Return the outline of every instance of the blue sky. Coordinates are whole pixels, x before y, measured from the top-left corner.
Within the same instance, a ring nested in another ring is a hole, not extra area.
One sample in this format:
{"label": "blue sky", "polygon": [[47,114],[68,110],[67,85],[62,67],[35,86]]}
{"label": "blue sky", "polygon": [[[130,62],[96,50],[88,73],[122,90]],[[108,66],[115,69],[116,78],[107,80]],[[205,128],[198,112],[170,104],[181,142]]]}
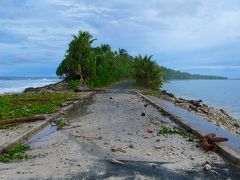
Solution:
{"label": "blue sky", "polygon": [[54,76],[56,68],[62,59],[73,34],[75,34],[80,30],[87,30],[97,38],[96,45],[103,43],[109,43],[114,49],[123,48],[133,55],[142,54],[153,55],[154,59],[161,65],[175,69],[189,72],[213,75],[223,75],[234,78],[240,77],[240,0],[234,0],[130,0],[96,0],[92,1],[88,0],[0,0],[0,76]]}

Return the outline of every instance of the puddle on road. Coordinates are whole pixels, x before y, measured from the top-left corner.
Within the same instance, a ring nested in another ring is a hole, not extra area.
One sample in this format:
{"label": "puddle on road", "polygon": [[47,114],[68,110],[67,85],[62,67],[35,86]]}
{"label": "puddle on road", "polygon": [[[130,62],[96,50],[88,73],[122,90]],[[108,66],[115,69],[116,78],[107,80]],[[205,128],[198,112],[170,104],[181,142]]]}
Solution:
{"label": "puddle on road", "polygon": [[[58,127],[59,126],[55,125],[49,124],[49,125],[40,131],[31,138],[28,140],[27,144],[32,148],[36,148],[45,146],[54,143],[54,138],[58,136],[63,136],[66,138],[65,134],[63,132],[59,131],[57,131]],[[63,117],[65,118],[70,122],[75,119],[87,114],[89,105],[90,105],[95,101],[92,99],[87,99],[85,100],[79,104],[76,105],[68,112],[69,113]],[[59,119],[62,118],[61,116]]]}
{"label": "puddle on road", "polygon": [[51,144],[54,141],[50,141],[56,136],[60,134],[58,133],[57,132],[57,128],[58,128],[55,124],[54,126],[50,124],[51,125],[49,125],[35,135],[30,139],[29,140],[27,143],[31,148],[37,148],[42,146]]}
{"label": "puddle on road", "polygon": [[66,116],[65,114],[65,118],[69,120],[70,121],[85,115],[91,112],[88,111],[88,107],[95,101],[92,97],[91,99],[87,99],[83,101],[85,102],[81,102],[80,104],[74,106],[73,109],[72,109],[69,111],[68,112]]}

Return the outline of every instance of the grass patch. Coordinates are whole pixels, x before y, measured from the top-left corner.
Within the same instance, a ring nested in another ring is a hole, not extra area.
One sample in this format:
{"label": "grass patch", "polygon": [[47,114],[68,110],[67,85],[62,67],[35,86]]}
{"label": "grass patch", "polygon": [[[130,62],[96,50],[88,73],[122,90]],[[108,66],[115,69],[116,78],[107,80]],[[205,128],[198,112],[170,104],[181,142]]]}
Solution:
{"label": "grass patch", "polygon": [[158,132],[158,135],[168,135],[177,134],[184,137],[188,137],[192,134],[188,133],[185,129],[177,129],[171,128],[164,126],[160,126],[160,128]]}
{"label": "grass patch", "polygon": [[156,96],[161,94],[160,90],[142,90],[141,92],[143,93],[141,94],[148,95]]}
{"label": "grass patch", "polygon": [[56,123],[58,127],[58,129],[62,129],[64,126],[69,125],[69,121],[65,118],[59,118],[53,122]]}
{"label": "grass patch", "polygon": [[0,129],[6,129],[10,130],[18,128],[14,125],[0,125]]}
{"label": "grass patch", "polygon": [[59,110],[59,106],[64,103],[66,99],[76,98],[80,98],[82,94],[76,93],[49,93],[45,94],[22,94],[4,95],[0,96],[0,121],[3,120],[26,117],[42,114],[49,114],[57,112]]}
{"label": "grass patch", "polygon": [[30,149],[30,146],[24,145],[19,145],[15,147],[7,150],[3,155],[0,155],[0,161],[7,163],[11,162],[12,161],[26,159],[31,159],[32,157],[33,156],[26,155],[25,152]]}
{"label": "grass patch", "polygon": [[144,91],[146,88],[136,83],[136,80],[133,84],[134,89],[137,89],[141,91]]}

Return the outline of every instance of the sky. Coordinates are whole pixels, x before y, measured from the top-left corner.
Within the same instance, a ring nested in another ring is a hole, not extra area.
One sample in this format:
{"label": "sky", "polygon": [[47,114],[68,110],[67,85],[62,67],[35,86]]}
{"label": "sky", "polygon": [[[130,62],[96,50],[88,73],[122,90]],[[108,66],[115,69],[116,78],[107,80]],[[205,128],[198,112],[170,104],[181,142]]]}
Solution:
{"label": "sky", "polygon": [[233,78],[240,78],[240,0],[123,0],[8,0],[0,0],[0,76],[55,76],[56,68],[63,58],[66,50],[73,34],[77,34],[81,30],[89,31],[97,40],[94,45],[98,45],[102,43],[107,43],[111,45],[113,49],[124,48],[132,55],[142,54],[153,55],[153,59],[162,66],[192,73],[197,73],[211,75],[221,75]]}

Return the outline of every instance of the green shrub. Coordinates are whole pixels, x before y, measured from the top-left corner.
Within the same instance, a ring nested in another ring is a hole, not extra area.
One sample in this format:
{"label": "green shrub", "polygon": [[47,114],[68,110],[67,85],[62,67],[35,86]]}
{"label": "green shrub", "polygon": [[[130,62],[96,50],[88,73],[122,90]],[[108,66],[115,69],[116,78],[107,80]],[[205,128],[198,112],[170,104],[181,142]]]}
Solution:
{"label": "green shrub", "polygon": [[72,80],[68,82],[68,88],[74,90],[80,85],[80,80]]}
{"label": "green shrub", "polygon": [[141,92],[145,95],[157,96],[161,94],[161,91],[159,90],[144,90]]}
{"label": "green shrub", "polygon": [[[58,111],[61,104],[63,104],[66,99],[77,98],[81,98],[83,94],[77,93],[49,93],[45,94],[20,94],[4,95],[0,95],[0,121],[5,120],[10,120],[10,119],[26,117],[42,114],[49,114],[54,113]],[[17,101],[20,99],[39,99],[39,101]],[[50,99],[47,101],[40,101],[43,99]]]}
{"label": "green shrub", "polygon": [[168,135],[177,134],[182,136],[185,137],[189,136],[189,133],[184,129],[176,129],[164,126],[160,126],[160,128],[158,132],[158,135]]}
{"label": "green shrub", "polygon": [[135,57],[134,62],[134,77],[136,80],[137,85],[147,88],[155,89],[159,89],[162,84],[162,70],[158,64],[150,58],[153,58],[150,56],[144,56],[138,55],[140,56]]}
{"label": "green shrub", "polygon": [[19,145],[15,147],[7,150],[6,151],[3,155],[0,155],[0,161],[7,163],[15,160],[28,159],[33,158],[30,156],[25,154],[26,151],[30,149],[30,146],[26,145]]}
{"label": "green shrub", "polygon": [[62,129],[64,126],[69,124],[69,121],[65,118],[59,118],[55,121],[53,121],[57,124],[58,128],[58,129]]}

